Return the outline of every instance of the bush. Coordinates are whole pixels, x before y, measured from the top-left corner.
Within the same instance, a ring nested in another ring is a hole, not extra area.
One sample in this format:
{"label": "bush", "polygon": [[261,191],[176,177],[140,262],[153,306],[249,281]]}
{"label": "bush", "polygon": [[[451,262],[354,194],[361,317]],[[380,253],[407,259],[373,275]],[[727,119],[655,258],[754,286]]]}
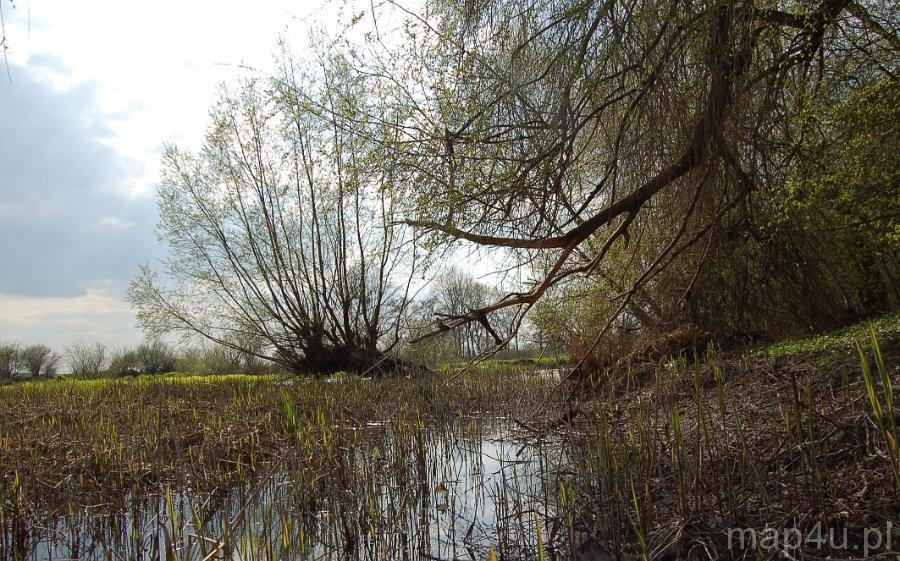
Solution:
{"label": "bush", "polygon": [[115,375],[157,374],[175,371],[176,359],[175,354],[168,345],[160,341],[144,342],[135,349],[122,348],[113,353],[110,362],[108,372]]}
{"label": "bush", "polygon": [[237,373],[256,374],[265,372],[269,369],[263,360],[255,356],[220,345],[215,345],[206,347],[193,347],[184,349],[175,360],[175,371],[202,374],[233,374]]}
{"label": "bush", "polygon": [[10,379],[20,370],[20,350],[18,344],[14,343],[4,343],[0,345],[0,378]]}
{"label": "bush", "polygon": [[156,374],[175,371],[175,354],[166,344],[159,341],[153,341],[153,342],[141,344],[135,352],[140,372],[150,374]]}
{"label": "bush", "polygon": [[128,375],[132,375],[140,373],[139,367],[139,363],[135,349],[120,348],[113,352],[109,363],[108,373],[119,376]]}
{"label": "bush", "polygon": [[48,378],[56,375],[61,357],[48,346],[41,344],[37,344],[22,348],[19,354],[21,365],[32,378]]}
{"label": "bush", "polygon": [[65,348],[65,355],[68,361],[72,374],[79,376],[97,376],[103,372],[108,368],[109,356],[106,346],[99,342],[90,345],[78,343]]}

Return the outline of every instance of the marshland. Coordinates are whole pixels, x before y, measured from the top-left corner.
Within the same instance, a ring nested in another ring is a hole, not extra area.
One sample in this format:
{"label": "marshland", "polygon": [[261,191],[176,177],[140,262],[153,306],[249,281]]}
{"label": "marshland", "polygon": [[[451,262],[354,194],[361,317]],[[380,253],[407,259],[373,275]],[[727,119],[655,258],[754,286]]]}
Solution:
{"label": "marshland", "polygon": [[[831,336],[807,339],[736,353],[723,353],[711,346],[698,355],[682,355],[654,366],[651,372],[606,379],[606,389],[586,399],[562,400],[558,370],[510,360],[465,373],[375,380],[351,375],[324,380],[272,374],[226,375],[174,374],[118,378],[48,380],[10,384],[0,389],[4,411],[0,452],[4,468],[0,548],[5,558],[38,559],[172,559],[489,558],[591,558],[584,544],[591,537],[605,554],[627,557],[691,556],[699,548],[708,556],[755,555],[749,545],[729,552],[729,528],[802,528],[804,539],[820,523],[826,546],[809,543],[797,550],[836,551],[868,547],[883,554],[885,545],[866,544],[865,527],[889,528],[896,515],[895,415],[890,392],[900,326],[896,315]],[[829,544],[828,528],[843,532]],[[779,541],[772,554],[792,546]]]}
{"label": "marshland", "polygon": [[0,44],[9,78],[0,95],[0,257],[0,560],[518,560],[896,559],[900,551],[900,412],[893,393],[900,380],[900,39],[897,6],[880,0],[767,1],[565,0],[288,3],[272,0],[231,10],[217,4],[133,6],[107,2],[64,8],[0,0]]}

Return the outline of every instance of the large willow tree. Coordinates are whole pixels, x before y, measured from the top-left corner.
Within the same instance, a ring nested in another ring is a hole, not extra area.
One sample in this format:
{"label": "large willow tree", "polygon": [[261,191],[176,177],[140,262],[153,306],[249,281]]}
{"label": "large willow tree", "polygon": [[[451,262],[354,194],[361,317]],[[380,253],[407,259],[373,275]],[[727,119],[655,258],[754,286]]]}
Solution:
{"label": "large willow tree", "polygon": [[[390,2],[384,13],[403,12],[406,20],[389,41],[390,17],[374,12],[374,39],[359,50],[358,62],[375,80],[395,86],[394,102],[410,116],[398,125],[397,164],[410,179],[398,186],[410,202],[408,223],[442,241],[461,241],[505,252],[518,265],[530,265],[535,274],[526,287],[490,304],[438,319],[436,333],[474,322],[486,323],[501,308],[517,309],[520,318],[554,287],[584,276],[603,279],[598,339],[622,315],[645,324],[655,321],[662,327],[701,315],[705,288],[751,284],[757,279],[780,278],[780,287],[797,294],[793,308],[850,301],[847,289],[826,282],[829,249],[817,235],[797,229],[774,235],[759,226],[777,200],[786,196],[806,147],[831,133],[810,125],[811,110],[839,102],[866,85],[883,82],[888,92],[897,90],[898,53],[896,5],[888,2],[761,0],[720,1],[642,0],[469,0],[432,2],[416,12]],[[896,230],[898,179],[889,173],[862,190],[881,201],[880,229]],[[767,258],[734,265],[717,276],[709,274],[708,263],[726,264],[735,251],[722,242],[751,237]],[[881,143],[889,148],[897,145],[897,128],[888,126]]]}
{"label": "large willow tree", "polygon": [[338,60],[326,59],[321,68],[302,71],[287,61],[281,75],[269,80],[248,80],[234,92],[225,92],[211,111],[212,122],[202,149],[196,155],[171,147],[165,152],[159,198],[159,237],[170,249],[161,275],[146,267],[129,290],[140,324],[151,334],[177,333],[201,338],[273,361],[294,372],[384,371],[401,365],[387,354],[398,342],[409,302],[409,285],[416,266],[406,227],[393,223],[395,174],[383,161],[380,145],[393,133],[368,119],[370,111],[385,116],[389,110],[379,106],[379,96],[356,80]]}

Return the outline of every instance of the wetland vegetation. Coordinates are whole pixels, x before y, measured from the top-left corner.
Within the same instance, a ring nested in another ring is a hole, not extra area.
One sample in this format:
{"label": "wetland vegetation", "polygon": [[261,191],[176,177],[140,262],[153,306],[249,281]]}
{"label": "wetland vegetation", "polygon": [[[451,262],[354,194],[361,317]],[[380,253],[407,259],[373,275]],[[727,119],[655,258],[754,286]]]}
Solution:
{"label": "wetland vegetation", "polygon": [[142,266],[126,293],[147,342],[131,349],[79,342],[58,353],[44,345],[0,344],[0,559],[268,560],[272,559],[611,560],[890,558],[897,555],[900,481],[899,411],[894,400],[900,350],[900,44],[897,6],[880,0],[674,1],[672,0],[424,1],[416,11],[392,1],[349,8],[337,35],[313,33],[299,55],[282,39],[272,73],[243,68],[219,90],[200,146],[165,146],[158,190],[158,237],[167,257]]}
{"label": "wetland vegetation", "polygon": [[[753,549],[729,550],[729,528],[801,528],[805,535],[819,525],[848,530],[848,547],[863,545],[863,528],[884,527],[896,518],[896,412],[891,394],[900,330],[894,315],[873,324],[882,330],[877,348],[866,323],[835,335],[727,354],[711,348],[597,383],[596,395],[567,401],[559,391],[561,369],[530,361],[498,361],[458,374],[446,370],[427,377],[375,379],[344,375],[327,380],[280,375],[170,375],[26,382],[0,387],[0,401],[7,412],[0,427],[0,460],[3,472],[0,555],[14,559],[340,559],[348,556],[370,559],[479,559],[576,558],[595,545],[605,554],[627,558],[707,557],[757,555]],[[868,368],[865,376],[853,340],[860,341]]]}

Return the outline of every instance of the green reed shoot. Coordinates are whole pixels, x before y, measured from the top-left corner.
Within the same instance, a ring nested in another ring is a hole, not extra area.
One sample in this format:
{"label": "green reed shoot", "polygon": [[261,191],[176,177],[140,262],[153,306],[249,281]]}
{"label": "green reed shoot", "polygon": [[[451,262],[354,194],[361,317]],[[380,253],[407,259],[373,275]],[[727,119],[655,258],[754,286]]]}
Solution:
{"label": "green reed shoot", "polygon": [[537,541],[537,545],[538,561],[545,561],[545,556],[544,547],[540,517],[535,513],[534,522],[535,520],[535,525]]}
{"label": "green reed shoot", "polygon": [[682,461],[683,441],[683,435],[680,411],[677,403],[674,403],[671,408],[670,415],[671,435],[670,439],[671,461],[672,468],[675,474],[679,508],[682,518],[686,518],[688,513],[688,507],[687,492]]}
{"label": "green reed shoot", "polygon": [[631,494],[634,517],[632,521],[632,525],[639,543],[644,561],[649,561],[650,557],[649,545],[647,537],[643,514],[642,510],[633,481],[631,481]]}
{"label": "green reed shoot", "polygon": [[[895,486],[900,488],[900,450],[898,446],[896,435],[896,425],[893,413],[893,388],[874,329],[870,329],[870,343],[874,356],[886,403],[882,405],[876,386],[870,363],[859,341],[854,340],[859,357],[868,397],[877,423],[888,448]],[[887,411],[887,420],[884,416]]]}

